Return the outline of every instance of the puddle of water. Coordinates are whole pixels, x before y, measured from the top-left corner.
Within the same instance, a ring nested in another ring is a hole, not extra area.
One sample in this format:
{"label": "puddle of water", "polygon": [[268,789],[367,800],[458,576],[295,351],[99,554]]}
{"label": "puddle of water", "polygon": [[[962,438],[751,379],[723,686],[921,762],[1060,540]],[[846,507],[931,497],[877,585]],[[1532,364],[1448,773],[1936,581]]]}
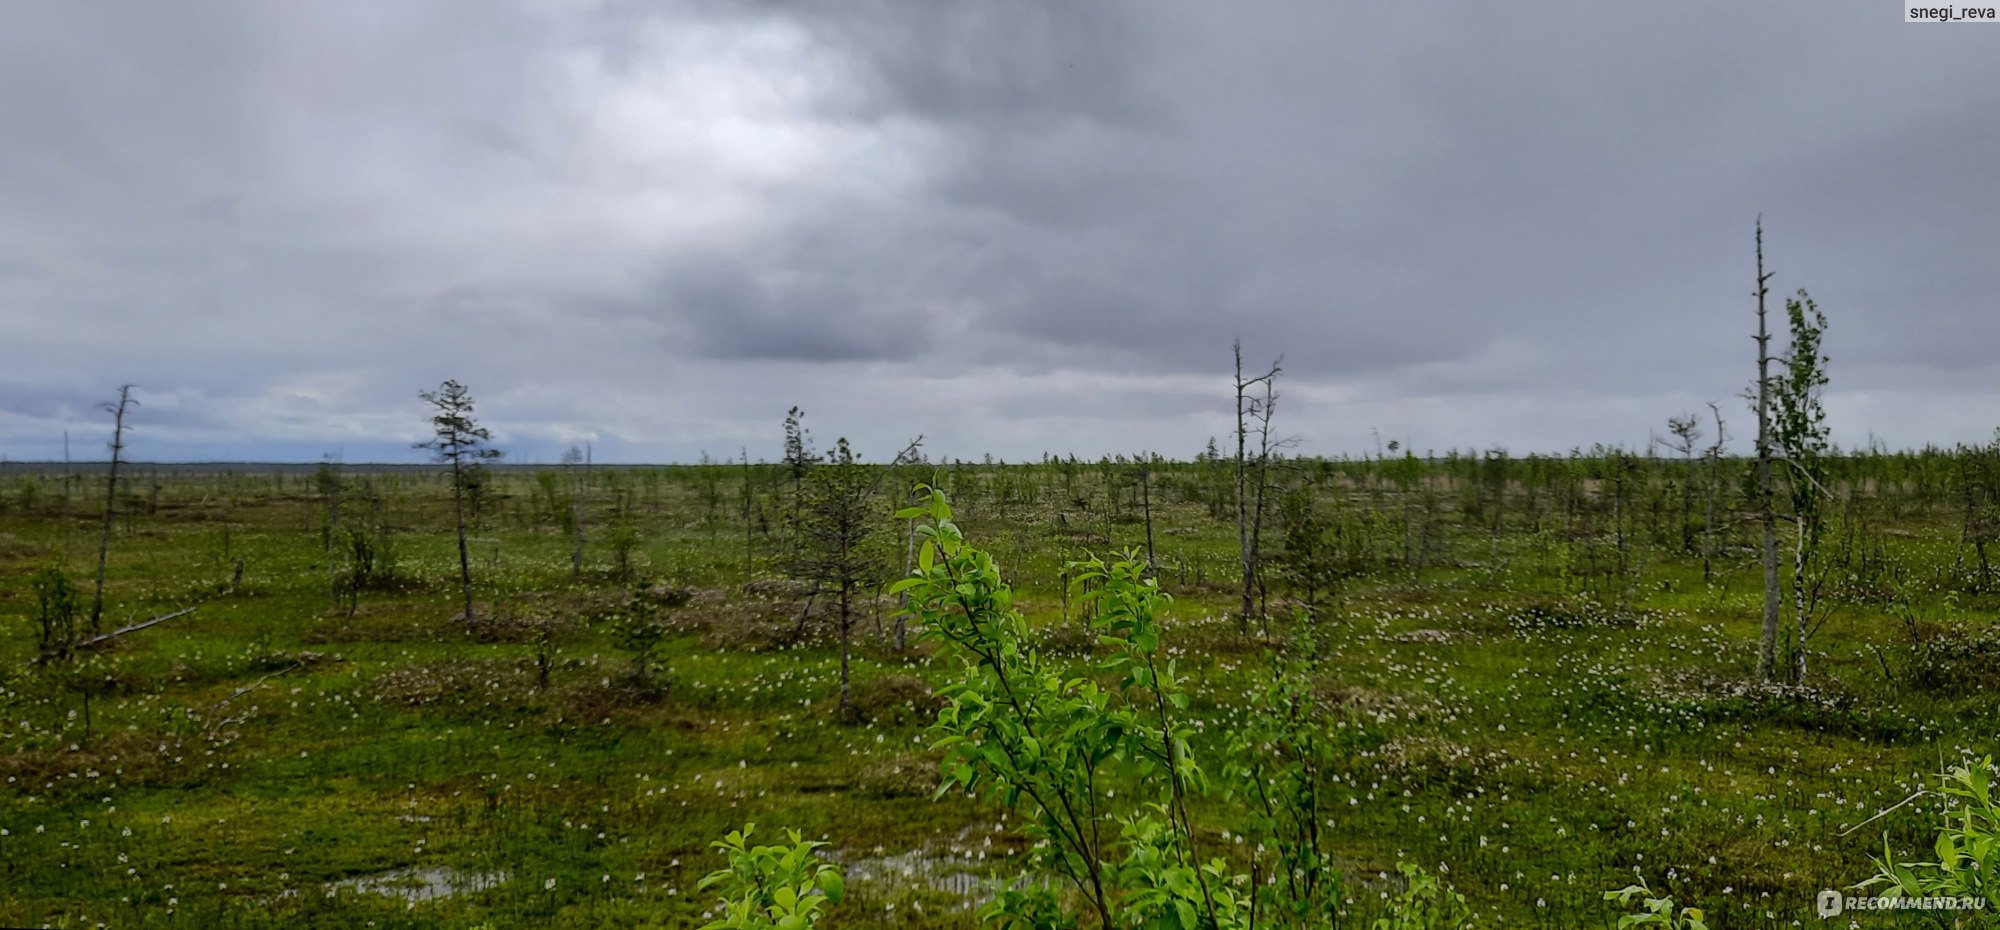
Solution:
{"label": "puddle of water", "polygon": [[[980,907],[993,899],[996,875],[990,870],[988,862],[912,849],[902,854],[848,858],[829,854],[830,860],[840,864],[848,883],[876,883],[906,887],[925,888],[960,898],[964,909]],[[1401,893],[1408,883],[1392,868],[1384,870],[1349,860],[1340,860],[1335,864],[1348,886],[1372,892]],[[1024,887],[1028,877],[1023,876],[1012,880],[1014,887]]]}
{"label": "puddle of water", "polygon": [[407,868],[392,870],[374,875],[350,878],[331,883],[331,889],[373,893],[397,897],[413,902],[422,902],[490,889],[506,881],[509,877],[507,872],[469,872],[448,868]]}
{"label": "puddle of water", "polygon": [[964,899],[966,907],[975,907],[991,900],[996,876],[989,871],[985,862],[956,856],[914,850],[900,854],[859,857],[848,859],[829,857],[840,864],[849,883],[865,882],[925,888]]}

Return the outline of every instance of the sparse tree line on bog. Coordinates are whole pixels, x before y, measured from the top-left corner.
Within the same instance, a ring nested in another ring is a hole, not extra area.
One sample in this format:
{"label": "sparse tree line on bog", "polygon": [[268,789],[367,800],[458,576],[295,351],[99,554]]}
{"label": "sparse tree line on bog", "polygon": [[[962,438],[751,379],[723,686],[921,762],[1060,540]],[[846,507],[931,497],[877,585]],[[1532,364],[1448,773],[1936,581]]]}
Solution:
{"label": "sparse tree line on bog", "polygon": [[[657,694],[670,677],[659,652],[668,616],[688,602],[686,590],[647,578],[639,514],[658,511],[663,495],[691,491],[713,548],[740,546],[743,585],[770,585],[796,601],[799,638],[823,632],[839,649],[836,719],[856,721],[850,658],[857,635],[875,635],[900,654],[922,641],[954,669],[931,730],[945,758],[939,792],[969,793],[1026,815],[1031,849],[1024,875],[1002,886],[983,913],[997,927],[1300,928],[1339,925],[1347,888],[1320,825],[1337,816],[1327,778],[1344,746],[1313,687],[1319,644],[1340,636],[1342,592],[1363,577],[1423,587],[1428,576],[1533,569],[1558,581],[1552,609],[1596,614],[1626,611],[1648,563],[1682,560],[1711,588],[1751,570],[1763,578],[1754,676],[1763,687],[1798,687],[1813,675],[1814,636],[1847,605],[1871,605],[1901,619],[1896,648],[1875,650],[1882,677],[1904,687],[1933,687],[1956,634],[1922,619],[1916,592],[2000,593],[1990,549],[2000,537],[2000,442],[1910,451],[1834,447],[1824,421],[1826,317],[1805,289],[1784,300],[1784,343],[1776,344],[1760,221],[1756,233],[1755,374],[1745,394],[1755,431],[1752,455],[1731,456],[1725,405],[1675,415],[1645,450],[1600,446],[1547,456],[1495,449],[1420,453],[1394,440],[1361,457],[1300,457],[1278,414],[1281,364],[1246,369],[1240,342],[1233,349],[1234,430],[1186,462],[1143,453],[1022,463],[927,460],[920,437],[872,464],[843,437],[821,451],[797,406],[784,416],[780,462],[712,461],[672,469],[598,466],[574,448],[552,469],[504,469],[468,387],[452,379],[422,394],[433,437],[423,442],[450,494],[460,627],[482,636],[479,527],[500,520],[560,535],[571,582],[609,578],[627,592],[607,616],[636,687]],[[158,504],[132,488],[125,442],[136,400],[127,385],[115,402],[94,575],[87,592],[58,563],[35,574],[32,611],[39,661],[74,675],[88,733],[92,655],[122,636],[166,622],[243,583],[245,566],[223,535],[216,582],[182,610],[106,631],[105,580],[119,515]],[[322,556],[328,603],[352,617],[367,594],[402,582],[399,536],[412,520],[403,485],[433,478],[349,473],[330,458],[297,485]],[[1184,714],[1190,702],[1161,623],[1174,590],[1229,594],[1236,633],[1267,649],[1260,708],[1218,757],[1196,758]],[[716,845],[730,863],[703,883],[726,901],[715,928],[810,927],[843,896],[841,873],[798,834],[778,846],[752,846],[749,826]],[[2000,866],[2000,823],[1984,766],[1956,766],[1941,784],[1965,814],[1940,832],[1937,862],[1904,863],[1886,849],[1869,884],[1900,894],[1976,894],[2000,903],[1986,876]],[[973,515],[1052,523],[1069,548],[1060,562],[1061,623],[1076,630],[1092,663],[1086,673],[1048,658],[1002,576],[994,550],[974,547],[959,527]],[[1406,864],[1400,892],[1371,930],[1464,926],[1470,909],[1443,878]],[[1234,531],[1236,558],[1219,563],[1175,544],[1182,526],[1155,524],[1168,504],[1201,513]],[[1908,517],[1936,526],[1954,558],[1919,568],[1894,557],[1881,523]],[[1634,912],[1620,926],[1703,927],[1703,917],[1638,883],[1608,896]],[[67,468],[54,492],[34,475],[17,482],[9,507],[68,514],[78,475]],[[1194,812],[1221,807],[1256,851],[1211,848]],[[549,686],[552,634],[534,637],[541,687]],[[1099,787],[1110,771],[1140,787],[1114,798]]]}

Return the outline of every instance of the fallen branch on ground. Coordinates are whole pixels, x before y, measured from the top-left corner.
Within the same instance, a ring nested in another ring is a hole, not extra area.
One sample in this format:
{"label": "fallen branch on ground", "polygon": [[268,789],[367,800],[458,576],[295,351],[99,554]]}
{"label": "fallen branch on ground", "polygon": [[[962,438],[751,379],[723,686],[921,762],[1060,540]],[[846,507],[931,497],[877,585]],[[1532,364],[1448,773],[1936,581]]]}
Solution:
{"label": "fallen branch on ground", "polygon": [[162,623],[194,612],[200,605],[195,605],[106,633],[100,634],[77,642],[65,648],[58,648],[45,651],[33,661],[37,664],[44,664],[52,659],[60,658],[72,652],[88,648],[95,648],[118,637]]}

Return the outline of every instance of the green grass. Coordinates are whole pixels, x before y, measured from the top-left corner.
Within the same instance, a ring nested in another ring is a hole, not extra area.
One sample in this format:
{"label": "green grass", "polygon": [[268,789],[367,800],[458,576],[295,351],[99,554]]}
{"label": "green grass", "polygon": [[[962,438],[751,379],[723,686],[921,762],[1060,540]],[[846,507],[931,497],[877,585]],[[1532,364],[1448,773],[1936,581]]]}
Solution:
{"label": "green grass", "polygon": [[[730,484],[712,521],[689,469],[624,475],[644,575],[696,589],[665,649],[667,695],[647,703],[620,689],[625,660],[587,616],[622,590],[599,543],[582,580],[570,580],[567,537],[535,512],[527,476],[505,470],[472,550],[480,600],[496,615],[561,619],[549,689],[536,691],[531,637],[473,641],[461,630],[446,486],[411,471],[369,475],[395,534],[400,586],[364,592],[352,618],[331,602],[318,525],[320,506],[301,475],[176,473],[122,502],[109,565],[107,627],[179,609],[245,565],[243,585],[70,668],[34,665],[32,571],[59,562],[88,593],[96,530],[87,493],[61,504],[57,478],[12,476],[0,518],[0,771],[0,924],[132,927],[677,927],[697,924],[709,904],[694,883],[721,862],[707,844],[745,822],[801,829],[847,861],[917,852],[1001,870],[1022,844],[1002,810],[952,796],[933,802],[924,710],[900,676],[943,680],[923,647],[898,655],[863,617],[854,672],[873,723],[834,723],[837,654],[825,635],[785,644],[797,600],[743,589],[743,527]],[[1755,654],[1758,576],[1748,550],[1729,549],[1715,586],[1702,583],[1699,563],[1633,527],[1628,605],[1579,610],[1556,533],[1528,533],[1518,512],[1501,535],[1460,524],[1448,493],[1439,513],[1441,548],[1417,584],[1379,539],[1377,568],[1352,582],[1325,628],[1320,687],[1342,709],[1324,722],[1348,750],[1332,824],[1362,927],[1403,859],[1443,872],[1492,927],[1610,927],[1602,894],[1642,872],[1654,889],[1707,909],[1716,928],[1810,925],[1813,893],[1866,878],[1885,829],[1899,850],[1924,848],[1926,801],[1844,836],[1842,832],[1906,797],[1946,760],[1991,752],[1997,698],[1985,687],[1916,691],[1886,677],[1873,649],[1894,650],[1896,624],[1875,605],[1845,603],[1823,632],[1809,692],[1745,691]],[[1262,667],[1265,642],[1239,633],[1232,614],[1235,535],[1196,496],[1153,488],[1165,587],[1174,594],[1167,641],[1189,678],[1211,768]],[[1052,471],[1002,468],[1013,503],[991,501],[998,478],[961,477],[960,519],[973,543],[994,550],[1029,616],[1057,644],[1079,644],[1056,585],[1061,562],[1088,549],[1144,544],[1128,503],[1117,520],[1066,500]],[[1882,544],[1925,588],[1926,617],[1987,625],[1994,598],[1955,581],[1956,529],[1947,513],[1880,517]],[[869,880],[829,914],[827,927],[971,926],[958,898],[917,881]],[[333,883],[409,867],[506,876],[492,887],[415,903]],[[1235,814],[1213,798],[1201,805],[1205,843],[1235,852]],[[1394,491],[1343,496],[1400,535],[1403,503]],[[771,579],[780,537],[757,535],[757,577]],[[603,531],[616,495],[600,483],[589,526]],[[79,679],[92,681],[88,735]],[[772,528],[780,496],[760,500]]]}

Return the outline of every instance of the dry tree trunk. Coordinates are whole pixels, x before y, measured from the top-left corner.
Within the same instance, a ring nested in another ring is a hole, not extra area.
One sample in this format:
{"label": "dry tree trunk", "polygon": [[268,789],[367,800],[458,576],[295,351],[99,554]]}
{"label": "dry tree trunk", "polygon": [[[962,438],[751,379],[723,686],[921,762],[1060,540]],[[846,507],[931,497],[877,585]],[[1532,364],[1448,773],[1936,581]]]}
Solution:
{"label": "dry tree trunk", "polygon": [[1772,456],[1769,417],[1769,361],[1766,310],[1767,283],[1772,275],[1764,271],[1761,224],[1760,217],[1756,230],[1758,329],[1755,339],[1758,345],[1758,379],[1756,390],[1758,425],[1757,452],[1757,486],[1761,540],[1761,553],[1765,587],[1757,674],[1761,681],[1774,681],[1777,673],[1777,653],[1782,601],[1780,588],[1772,481]]}
{"label": "dry tree trunk", "polygon": [[121,385],[119,398],[115,404],[106,404],[101,406],[114,414],[114,435],[110,447],[111,454],[101,539],[89,628],[94,635],[100,631],[109,547],[115,515],[115,497],[118,473],[124,447],[122,440],[123,420],[129,405],[138,403],[130,398],[130,391],[133,385]]}
{"label": "dry tree trunk", "polygon": [[[1243,375],[1240,339],[1233,343],[1237,429],[1237,449],[1235,465],[1235,484],[1241,582],[1241,599],[1238,618],[1240,632],[1248,633],[1250,616],[1253,611],[1258,567],[1258,533],[1260,525],[1253,525],[1248,487],[1249,465],[1247,458],[1247,437],[1250,418],[1259,415],[1260,401],[1247,394],[1248,389],[1259,384],[1264,385],[1268,399],[1274,399],[1272,383],[1281,368],[1275,362],[1264,375],[1246,379]],[[1266,406],[1262,411],[1263,424],[1255,518],[1261,524],[1264,474],[1261,464],[1269,459],[1269,412]]]}
{"label": "dry tree trunk", "polygon": [[1142,465],[1140,472],[1142,495],[1142,503],[1145,524],[1148,574],[1157,574],[1158,568],[1156,555],[1153,516],[1150,500],[1150,477],[1151,465],[1150,461]]}
{"label": "dry tree trunk", "polygon": [[463,501],[462,463],[455,456],[452,462],[452,478],[454,494],[454,507],[458,552],[461,565],[461,575],[465,623],[468,633],[473,632],[476,626]]}

